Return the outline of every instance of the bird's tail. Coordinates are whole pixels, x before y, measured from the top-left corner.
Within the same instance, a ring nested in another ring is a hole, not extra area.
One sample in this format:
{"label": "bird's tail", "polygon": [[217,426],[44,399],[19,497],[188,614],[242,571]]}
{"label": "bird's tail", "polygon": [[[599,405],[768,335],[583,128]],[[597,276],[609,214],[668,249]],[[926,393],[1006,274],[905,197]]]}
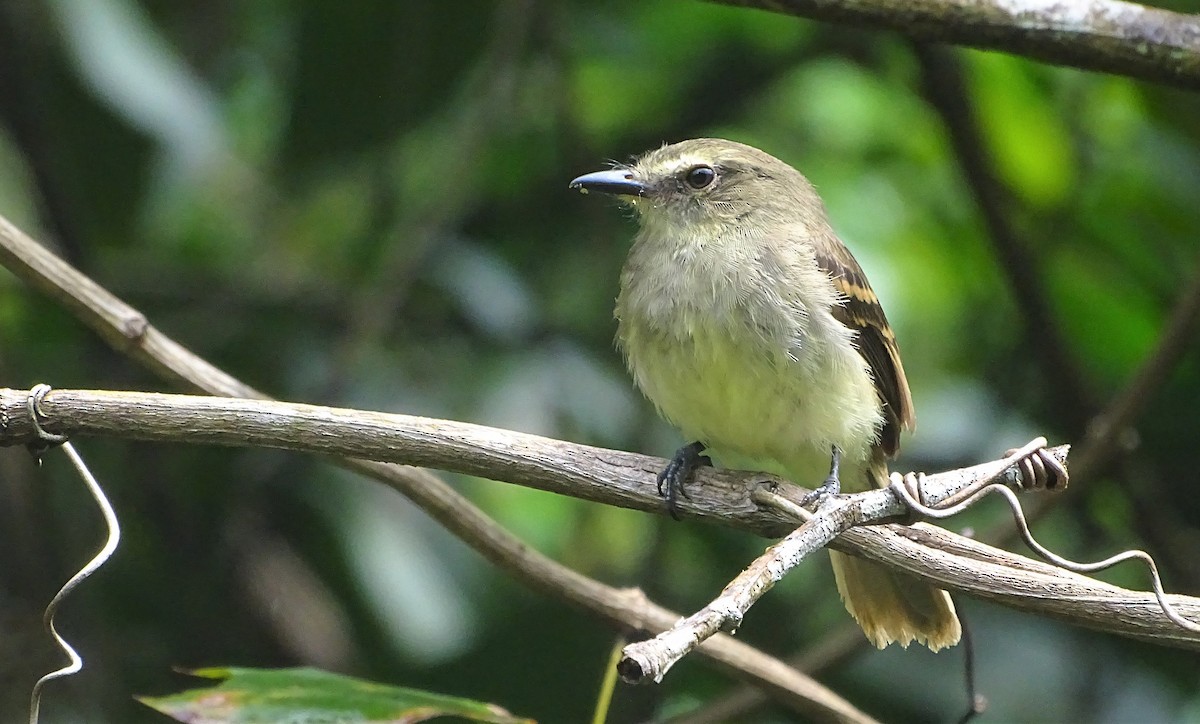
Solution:
{"label": "bird's tail", "polygon": [[834,551],[829,551],[838,589],[848,611],[857,621],[873,644],[880,649],[894,642],[906,648],[913,640],[935,651],[959,643],[961,628],[952,600],[946,591],[932,587],[912,577],[878,564]]}
{"label": "bird's tail", "polygon": [[[914,640],[934,651],[957,644],[961,637],[962,629],[952,601],[948,593],[901,572],[873,562],[831,550],[830,555],[838,590],[848,611],[857,621],[870,641],[880,649],[893,642],[905,647]],[[887,459],[882,450],[876,446],[862,476],[850,478],[851,485],[865,483],[866,487],[885,487],[888,483]]]}

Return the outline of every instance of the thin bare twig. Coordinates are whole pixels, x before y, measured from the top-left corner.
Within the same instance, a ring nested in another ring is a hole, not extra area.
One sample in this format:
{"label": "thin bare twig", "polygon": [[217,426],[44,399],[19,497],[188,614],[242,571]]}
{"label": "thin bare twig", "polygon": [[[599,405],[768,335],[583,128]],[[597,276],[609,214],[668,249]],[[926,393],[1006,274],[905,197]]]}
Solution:
{"label": "thin bare twig", "polygon": [[[751,606],[788,572],[801,563],[808,555],[830,543],[836,536],[852,527],[880,521],[911,509],[923,513],[927,510],[917,500],[959,508],[970,504],[996,479],[1022,469],[1027,459],[1040,458],[1044,464],[1053,467],[1053,481],[1065,487],[1067,474],[1064,467],[1044,449],[1046,441],[1040,437],[1007,459],[973,468],[970,475],[942,474],[941,484],[931,485],[927,476],[894,477],[892,490],[825,498],[814,514],[785,498],[763,489],[755,491],[754,499],[803,524],[797,529],[769,548],[728,584],[717,598],[700,610],[654,638],[627,645],[619,668],[626,681],[636,682],[647,679],[659,682],[674,664],[719,630],[736,631]],[[1025,478],[1013,483],[1026,488],[1047,488],[1045,471],[1031,466]],[[917,496],[899,484],[902,480],[908,483]]]}
{"label": "thin bare twig", "polygon": [[1052,552],[1034,539],[1027,520],[1018,501],[1012,491],[1000,485],[991,485],[972,494],[960,503],[935,509],[923,505],[902,485],[896,485],[894,476],[892,488],[914,510],[922,515],[933,518],[944,518],[959,514],[986,495],[999,494],[1007,501],[1022,538],[1027,545],[1043,558],[1062,568],[1079,573],[1091,573],[1100,571],[1129,560],[1141,560],[1150,572],[1153,592],[1165,615],[1178,626],[1190,632],[1200,634],[1200,623],[1193,622],[1179,612],[1167,598],[1156,563],[1151,556],[1140,550],[1128,550],[1093,563],[1081,563],[1069,560]]}
{"label": "thin bare twig", "polygon": [[[1007,486],[990,482],[1015,468],[1022,471],[1021,487],[1066,487],[1066,467],[1044,448],[1046,441],[1038,438],[1003,461],[992,463],[985,473],[968,484],[929,486],[929,476],[893,474],[888,489],[891,499],[874,499],[875,492],[826,497],[813,514],[787,499],[760,489],[755,498],[804,524],[770,548],[727,585],[720,595],[705,607],[654,638],[626,646],[619,669],[624,679],[633,682],[644,680],[660,681],[671,667],[717,631],[736,631],[748,610],[767,590],[812,552],[829,544],[837,536],[853,527],[876,522],[904,509],[928,518],[941,519],[961,513],[989,494],[999,494],[1006,500],[1027,545],[1039,555],[1064,570],[1089,574],[1135,558],[1145,563],[1151,575],[1153,592],[1162,613],[1185,634],[1200,638],[1200,624],[1181,613],[1164,592],[1155,561],[1142,550],[1129,550],[1094,563],[1080,563],[1064,559],[1034,540],[1016,495]],[[970,718],[980,711],[981,701],[975,694],[969,677],[972,706],[965,717]]]}

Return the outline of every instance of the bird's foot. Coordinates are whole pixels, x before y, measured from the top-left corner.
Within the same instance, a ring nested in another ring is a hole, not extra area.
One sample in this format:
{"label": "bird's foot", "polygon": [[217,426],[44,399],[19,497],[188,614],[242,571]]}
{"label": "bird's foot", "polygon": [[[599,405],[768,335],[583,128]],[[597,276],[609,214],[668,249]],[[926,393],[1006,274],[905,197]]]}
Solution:
{"label": "bird's foot", "polygon": [[678,449],[669,464],[657,475],[657,487],[659,495],[665,497],[667,510],[673,519],[679,520],[677,505],[678,496],[688,497],[685,490],[685,483],[690,482],[697,468],[712,465],[711,458],[702,454],[706,446],[699,442],[694,442]]}
{"label": "bird's foot", "polygon": [[831,449],[831,462],[829,475],[822,484],[805,495],[800,502],[800,506],[807,507],[818,502],[830,495],[838,495],[840,491],[839,471],[841,451],[834,445]]}

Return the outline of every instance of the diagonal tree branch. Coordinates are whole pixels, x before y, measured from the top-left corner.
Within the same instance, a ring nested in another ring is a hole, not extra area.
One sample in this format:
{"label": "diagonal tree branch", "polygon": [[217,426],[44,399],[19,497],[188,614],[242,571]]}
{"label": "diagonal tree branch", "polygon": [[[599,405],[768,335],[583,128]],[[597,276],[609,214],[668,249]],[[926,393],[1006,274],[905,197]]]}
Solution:
{"label": "diagonal tree branch", "polygon": [[[646,600],[640,591],[622,591],[588,578],[534,550],[508,532],[434,474],[421,468],[346,458],[334,462],[395,489],[488,560],[529,587],[578,606],[619,627],[656,632],[670,627],[681,616]],[[175,384],[212,395],[266,400],[266,396],[196,356],[149,324],[144,316],[24,234],[4,217],[0,217],[0,263],[25,281],[61,303],[112,346]],[[868,722],[872,720],[836,693],[779,660],[726,635],[710,639],[700,651],[733,676],[756,686],[784,705],[809,717],[836,721]]]}
{"label": "diagonal tree branch", "polygon": [[724,4],[759,8],[775,12],[848,25],[894,30],[918,40],[949,43],[1022,55],[1048,63],[1110,73],[1192,89],[1200,89],[1200,17],[1114,0],[835,0],[715,0]]}

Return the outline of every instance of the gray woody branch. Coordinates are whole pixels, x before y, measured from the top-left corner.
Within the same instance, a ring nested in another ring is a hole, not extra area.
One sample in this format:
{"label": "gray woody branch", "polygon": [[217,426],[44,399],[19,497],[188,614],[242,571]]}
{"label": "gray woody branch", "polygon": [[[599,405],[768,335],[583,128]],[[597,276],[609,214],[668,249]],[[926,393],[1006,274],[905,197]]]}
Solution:
{"label": "gray woody branch", "polygon": [[[623,630],[664,630],[680,619],[680,615],[651,601],[636,589],[615,589],[580,574],[533,549],[500,527],[477,507],[430,471],[420,468],[342,457],[331,462],[383,483],[405,496],[444,528],[515,579],[533,589],[580,607]],[[143,315],[76,270],[0,217],[0,262],[19,277],[61,303],[118,350],[175,383],[218,396],[265,399],[262,394],[195,355],[151,325]],[[720,635],[705,641],[698,650],[723,670],[754,685],[784,705],[810,718],[865,723],[873,720],[832,691],[788,665],[732,637]],[[8,408],[0,407],[0,429],[9,424]]]}
{"label": "gray woody branch", "polygon": [[1040,61],[1127,76],[1192,89],[1200,89],[1200,17],[1113,0],[716,0],[724,4],[751,7],[841,24],[894,30],[919,40],[950,43],[1023,55]]}
{"label": "gray woody branch", "polygon": [[[460,422],[268,401],[125,392],[57,390],[44,397],[42,426],[51,433],[242,446],[264,446],[420,465],[491,478],[622,507],[662,513],[654,481],[664,462],[658,458],[599,448]],[[1200,649],[1200,636],[1169,621],[1152,594],[1123,589],[970,540],[931,526],[872,525],[850,528],[835,539],[830,546],[891,564],[933,584],[1090,628],[1183,648]],[[769,479],[764,475],[705,469],[682,510],[688,515],[775,537],[795,528],[795,518],[755,500]],[[28,391],[4,389],[0,390],[0,445],[33,442],[34,430],[27,411]],[[949,485],[941,494],[932,489],[926,495],[934,499],[996,469],[995,462],[925,478],[927,486]],[[1200,599],[1174,595],[1168,598],[1185,617],[1200,620]],[[804,489],[784,484],[776,493],[797,501]],[[894,495],[890,490],[862,493],[864,503]],[[1050,450],[1061,459],[1066,449]]]}

